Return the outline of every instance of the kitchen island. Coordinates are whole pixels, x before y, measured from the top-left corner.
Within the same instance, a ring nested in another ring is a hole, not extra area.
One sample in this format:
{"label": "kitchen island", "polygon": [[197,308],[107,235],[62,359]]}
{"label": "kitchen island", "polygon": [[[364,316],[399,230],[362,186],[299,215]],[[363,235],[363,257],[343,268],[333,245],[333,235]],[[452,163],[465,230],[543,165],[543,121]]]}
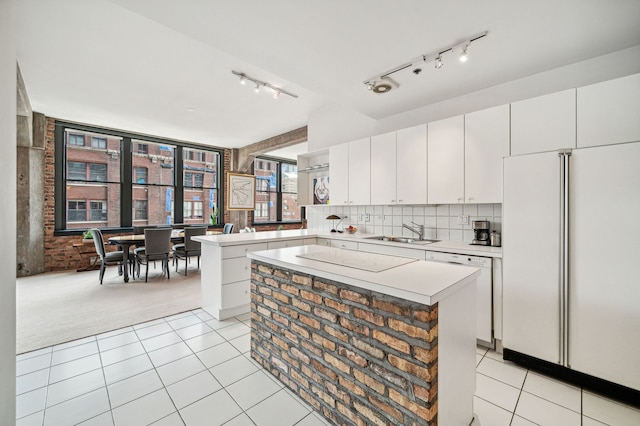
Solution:
{"label": "kitchen island", "polygon": [[469,268],[392,256],[311,245],[247,253],[251,262],[251,313],[252,319],[251,356],[333,424],[422,424],[467,425],[472,421],[475,384],[475,281],[479,272]]}

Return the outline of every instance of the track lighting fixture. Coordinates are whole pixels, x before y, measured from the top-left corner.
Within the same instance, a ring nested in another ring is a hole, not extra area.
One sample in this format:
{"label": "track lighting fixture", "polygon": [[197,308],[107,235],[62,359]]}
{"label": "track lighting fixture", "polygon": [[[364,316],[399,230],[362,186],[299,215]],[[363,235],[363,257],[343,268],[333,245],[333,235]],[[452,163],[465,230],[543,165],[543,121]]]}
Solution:
{"label": "track lighting fixture", "polygon": [[442,55],[440,54],[436,57],[435,62],[435,68],[438,69],[442,68],[443,66]]}
{"label": "track lighting fixture", "polygon": [[434,66],[437,70],[443,67],[443,55],[458,51],[460,52],[459,61],[465,63],[468,58],[468,50],[471,43],[485,37],[489,33],[486,31],[459,43],[441,49],[435,52],[421,55],[404,64],[398,66],[388,71],[368,79],[363,82],[369,91],[380,94],[389,92],[393,89],[398,88],[400,85],[388,76],[408,68],[412,69],[413,74],[418,75],[422,73],[422,64],[434,61]]}
{"label": "track lighting fixture", "polygon": [[275,86],[270,83],[253,78],[243,73],[232,70],[231,72],[235,75],[239,77],[241,84],[245,85],[247,81],[249,81],[255,84],[255,92],[259,94],[261,87],[269,88],[273,92],[273,96],[275,99],[279,98],[280,94],[284,94],[294,98],[298,98],[298,95],[294,94],[283,89]]}

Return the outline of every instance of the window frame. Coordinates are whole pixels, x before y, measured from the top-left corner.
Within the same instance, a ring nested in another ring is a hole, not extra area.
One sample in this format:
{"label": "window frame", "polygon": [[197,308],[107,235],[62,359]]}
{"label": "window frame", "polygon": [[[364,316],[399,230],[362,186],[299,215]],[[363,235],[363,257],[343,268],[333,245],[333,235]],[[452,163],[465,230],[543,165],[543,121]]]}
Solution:
{"label": "window frame", "polygon": [[[142,219],[136,219],[133,210],[135,204],[132,198],[133,188],[136,184],[132,163],[134,144],[133,140],[152,143],[176,146],[173,172],[174,174],[174,201],[172,209],[173,223],[183,223],[183,192],[185,188],[183,184],[182,173],[175,173],[183,170],[183,149],[190,149],[215,152],[218,161],[215,178],[218,203],[218,209],[224,212],[224,187],[220,185],[225,172],[224,155],[225,150],[221,148],[133,133],[125,131],[105,128],[60,120],[56,120],[54,135],[54,190],[55,196],[54,219],[54,236],[81,235],[84,230],[80,228],[66,228],[67,218],[68,201],[85,201],[87,206],[86,215],[89,216],[90,202],[103,200],[66,200],[67,170],[65,139],[65,130],[71,134],[75,132],[94,133],[121,138],[121,145],[118,154],[121,158],[119,174],[120,178],[120,225],[99,228],[108,233],[126,232],[132,229],[133,221]],[[89,162],[84,162],[88,181],[89,175]],[[83,146],[89,150],[93,146],[87,146],[86,137],[84,145],[71,145],[75,146]],[[222,227],[222,224],[212,226]],[[107,170],[107,184],[109,179]],[[147,218],[149,213],[147,204]]]}
{"label": "window frame", "polygon": [[[297,161],[281,158],[265,156],[256,156],[252,167],[254,176],[256,176],[256,195],[259,193],[276,194],[276,221],[264,221],[256,222],[256,218],[266,216],[257,216],[256,213],[258,210],[258,201],[256,204],[256,208],[253,212],[254,217],[253,226],[272,225],[283,225],[298,224],[303,223],[301,219],[291,221],[283,220],[283,194],[292,194],[291,192],[282,192],[282,164],[289,164],[297,167]],[[258,179],[256,175],[256,166],[262,164],[263,160],[269,163],[269,167],[263,170],[273,171],[271,167],[272,162],[276,163],[275,167],[276,175],[276,191],[271,190],[269,185],[267,185],[267,190],[261,190],[260,187],[263,183],[259,181],[266,182],[266,179]],[[297,189],[294,194],[297,194]],[[260,211],[263,212],[264,208]]]}

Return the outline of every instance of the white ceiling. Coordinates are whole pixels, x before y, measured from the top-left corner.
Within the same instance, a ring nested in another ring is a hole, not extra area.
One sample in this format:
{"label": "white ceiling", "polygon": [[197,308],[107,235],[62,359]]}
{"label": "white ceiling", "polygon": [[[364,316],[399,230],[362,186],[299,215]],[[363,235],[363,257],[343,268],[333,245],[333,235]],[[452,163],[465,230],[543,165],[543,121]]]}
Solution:
{"label": "white ceiling", "polygon": [[[34,111],[58,118],[222,147],[242,147],[306,125],[309,112],[332,105],[348,108],[376,120],[537,73],[640,44],[640,0],[486,0],[482,1],[442,0],[232,0],[22,0],[18,2],[18,59]],[[489,35],[471,45],[469,61],[463,65],[449,57],[440,71],[427,64],[417,77],[408,70],[392,75],[401,88],[382,96],[367,91],[363,81],[423,54],[457,43],[486,30]],[[283,95],[276,100],[268,93],[255,94],[250,85],[241,86],[232,69],[300,95],[297,100]]]}

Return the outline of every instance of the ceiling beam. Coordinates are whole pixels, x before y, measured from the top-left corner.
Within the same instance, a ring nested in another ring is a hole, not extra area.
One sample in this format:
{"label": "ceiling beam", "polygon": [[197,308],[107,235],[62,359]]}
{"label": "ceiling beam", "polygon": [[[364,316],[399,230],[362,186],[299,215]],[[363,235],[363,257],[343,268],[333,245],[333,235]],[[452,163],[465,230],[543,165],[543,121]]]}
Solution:
{"label": "ceiling beam", "polygon": [[232,166],[233,170],[242,173],[250,173],[252,164],[255,157],[270,151],[287,147],[301,143],[306,142],[308,138],[307,125],[280,135],[272,137],[256,143],[237,149],[232,150]]}

